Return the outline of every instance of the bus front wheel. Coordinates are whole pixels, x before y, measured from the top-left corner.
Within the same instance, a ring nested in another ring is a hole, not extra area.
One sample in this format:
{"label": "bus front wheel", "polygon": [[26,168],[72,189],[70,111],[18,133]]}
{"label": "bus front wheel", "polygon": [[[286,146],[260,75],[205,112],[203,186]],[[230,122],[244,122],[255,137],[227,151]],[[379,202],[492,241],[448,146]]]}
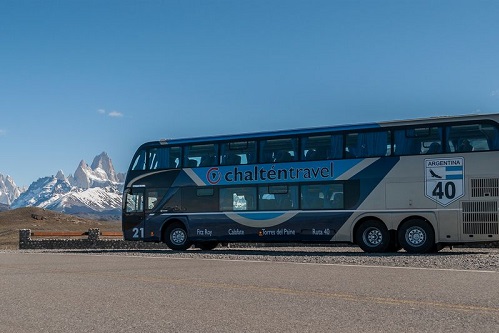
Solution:
{"label": "bus front wheel", "polygon": [[366,252],[373,253],[386,252],[390,244],[390,234],[383,222],[376,220],[369,220],[364,222],[360,225],[356,231],[356,241],[360,248]]}
{"label": "bus front wheel", "polygon": [[436,247],[435,242],[435,234],[431,225],[427,222],[423,220],[419,219],[411,219],[404,223],[400,228],[398,232],[398,237],[400,245],[408,252],[413,253],[427,253],[432,251]]}
{"label": "bus front wheel", "polygon": [[178,223],[175,223],[168,226],[165,230],[163,237],[164,242],[166,243],[169,248],[173,250],[177,250],[181,251],[186,250],[191,246],[186,229],[183,225]]}

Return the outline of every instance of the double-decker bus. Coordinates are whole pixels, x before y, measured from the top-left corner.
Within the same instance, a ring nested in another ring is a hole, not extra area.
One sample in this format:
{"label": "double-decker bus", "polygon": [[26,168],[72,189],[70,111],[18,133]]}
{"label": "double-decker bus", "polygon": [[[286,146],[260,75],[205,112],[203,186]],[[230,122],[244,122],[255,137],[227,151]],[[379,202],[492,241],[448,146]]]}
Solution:
{"label": "double-decker bus", "polygon": [[450,245],[499,240],[498,202],[499,198],[499,114],[444,117],[352,125],[182,139],[153,141],[140,146],[133,157],[127,175],[124,189],[122,220],[125,240],[164,242],[173,250],[186,250],[193,245],[204,250],[214,249],[219,243],[253,242],[266,243],[324,243],[343,242],[356,244],[366,252],[387,252],[402,249],[414,253],[433,252]]}

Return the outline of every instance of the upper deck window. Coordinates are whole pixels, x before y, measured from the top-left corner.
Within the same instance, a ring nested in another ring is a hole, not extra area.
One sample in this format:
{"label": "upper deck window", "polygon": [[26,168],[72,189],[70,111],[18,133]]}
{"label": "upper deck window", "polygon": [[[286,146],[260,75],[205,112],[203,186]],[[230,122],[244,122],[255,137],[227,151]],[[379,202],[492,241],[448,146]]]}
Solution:
{"label": "upper deck window", "polygon": [[262,140],[260,143],[260,163],[282,163],[296,161],[298,160],[298,138],[283,138],[281,139]]}
{"label": "upper deck window", "polygon": [[443,153],[442,140],[442,127],[419,127],[417,128],[410,128],[394,130],[394,155],[407,155],[428,154]]}
{"label": "upper deck window", "polygon": [[223,165],[251,164],[256,163],[257,153],[257,145],[256,141],[241,141],[239,142],[233,142],[225,143],[220,145],[221,156],[220,157],[220,164]]}
{"label": "upper deck window", "polygon": [[193,145],[185,147],[184,158],[184,167],[188,168],[197,167],[204,167],[218,165],[218,145],[214,144],[201,144],[199,145]]}
{"label": "upper deck window", "polygon": [[441,127],[428,127],[426,128],[416,128],[414,133],[416,138],[421,141],[421,154],[435,154],[443,152],[442,139],[442,133],[443,131]]}
{"label": "upper deck window", "polygon": [[498,137],[498,133],[496,128],[489,124],[466,124],[462,125],[452,126],[447,127],[447,147],[450,152],[455,152],[462,153],[476,151],[485,151],[498,149],[493,145],[496,145]]}
{"label": "upper deck window", "polygon": [[306,137],[302,138],[302,149],[301,156],[302,160],[310,161],[317,160],[338,159],[342,158],[343,146],[343,137],[340,133],[340,135],[328,135],[314,136]]}
{"label": "upper deck window", "polygon": [[153,148],[149,150],[148,165],[150,170],[163,169],[174,168],[178,168],[181,158],[181,151],[180,147],[160,147],[158,148]]}
{"label": "upper deck window", "polygon": [[387,156],[391,154],[391,140],[390,131],[374,131],[372,132],[367,132],[349,133],[346,137],[346,146],[345,151],[346,157],[354,158],[375,157]]}
{"label": "upper deck window", "polygon": [[131,165],[131,170],[146,170],[146,150],[140,150],[136,155]]}

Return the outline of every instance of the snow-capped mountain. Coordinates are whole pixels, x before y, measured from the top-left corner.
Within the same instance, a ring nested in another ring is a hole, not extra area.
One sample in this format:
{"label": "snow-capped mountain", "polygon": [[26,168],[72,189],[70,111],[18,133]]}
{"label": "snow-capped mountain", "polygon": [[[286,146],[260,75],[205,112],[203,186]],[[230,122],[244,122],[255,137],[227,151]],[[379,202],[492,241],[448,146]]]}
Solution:
{"label": "snow-capped mountain", "polygon": [[17,186],[12,178],[7,175],[5,178],[1,173],[0,176],[0,204],[3,204],[9,206],[13,201],[19,197],[22,191],[22,189]]}
{"label": "snow-capped mountain", "polygon": [[121,194],[123,186],[124,174],[116,174],[111,160],[106,153],[102,153],[95,157],[91,166],[89,166],[82,160],[78,166],[74,174],[67,177],[60,170],[55,176],[43,177],[32,183],[27,190],[23,193],[12,203],[11,208],[16,208],[28,206],[34,206],[62,212],[70,214],[103,216],[115,218],[119,217],[121,210]]}

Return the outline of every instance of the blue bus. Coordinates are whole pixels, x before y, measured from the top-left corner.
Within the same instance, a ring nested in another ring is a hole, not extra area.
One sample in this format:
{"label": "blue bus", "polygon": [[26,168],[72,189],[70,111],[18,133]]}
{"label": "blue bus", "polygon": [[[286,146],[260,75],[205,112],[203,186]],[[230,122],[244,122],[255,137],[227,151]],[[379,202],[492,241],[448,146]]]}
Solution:
{"label": "blue bus", "polygon": [[499,198],[499,114],[431,118],[352,125],[288,130],[147,142],[138,148],[131,161],[124,186],[122,220],[125,240],[166,243],[172,250],[185,250],[193,246],[205,250],[211,250],[221,243],[311,243],[324,244],[341,242],[355,244],[367,252],[386,252],[403,250],[414,253],[433,252],[450,245],[499,240],[498,202]]}

